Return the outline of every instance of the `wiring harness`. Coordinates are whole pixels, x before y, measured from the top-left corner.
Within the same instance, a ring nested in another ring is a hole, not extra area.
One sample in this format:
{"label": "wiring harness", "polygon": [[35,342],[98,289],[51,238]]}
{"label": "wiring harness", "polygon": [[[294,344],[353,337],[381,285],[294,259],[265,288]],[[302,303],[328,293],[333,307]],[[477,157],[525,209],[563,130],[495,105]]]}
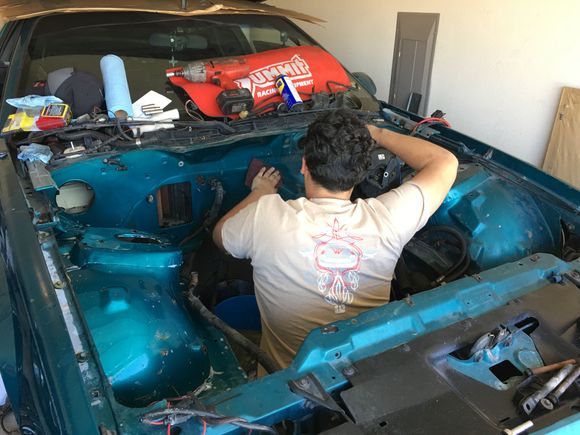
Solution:
{"label": "wiring harness", "polygon": [[181,424],[193,418],[199,419],[203,429],[201,434],[205,434],[208,426],[217,426],[229,424],[248,430],[276,435],[276,431],[272,427],[248,422],[245,418],[224,416],[214,413],[191,408],[183,408],[175,407],[151,412],[145,414],[141,417],[141,421],[145,424],[159,426],[163,425],[168,427],[169,434],[172,426]]}

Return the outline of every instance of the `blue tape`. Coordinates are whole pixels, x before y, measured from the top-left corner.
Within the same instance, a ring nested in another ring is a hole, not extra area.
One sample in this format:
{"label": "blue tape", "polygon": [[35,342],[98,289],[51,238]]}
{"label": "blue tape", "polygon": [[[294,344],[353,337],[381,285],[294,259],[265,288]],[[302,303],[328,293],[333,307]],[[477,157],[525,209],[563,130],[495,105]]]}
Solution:
{"label": "blue tape", "polygon": [[101,59],[100,64],[105,90],[105,99],[108,111],[115,117],[117,111],[124,111],[129,116],[133,116],[132,101],[130,95],[126,73],[122,59],[115,55],[110,54],[105,56]]}

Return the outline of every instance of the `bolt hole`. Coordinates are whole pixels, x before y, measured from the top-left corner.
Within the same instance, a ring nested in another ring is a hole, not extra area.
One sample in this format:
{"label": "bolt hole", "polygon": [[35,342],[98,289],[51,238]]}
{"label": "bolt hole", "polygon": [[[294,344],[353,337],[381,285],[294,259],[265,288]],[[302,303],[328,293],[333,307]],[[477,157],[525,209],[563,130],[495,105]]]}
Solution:
{"label": "bolt hole", "polygon": [[537,318],[530,316],[531,317],[527,317],[520,321],[516,323],[515,324],[514,326],[520,329],[524,332],[529,335],[536,330],[539,326],[539,321]]}
{"label": "bolt hole", "polygon": [[501,382],[506,383],[510,378],[518,376],[522,376],[522,372],[508,360],[505,360],[501,362],[489,368],[489,369]]}
{"label": "bolt hole", "polygon": [[336,352],[334,355],[335,359],[340,359],[341,357],[341,352]]}

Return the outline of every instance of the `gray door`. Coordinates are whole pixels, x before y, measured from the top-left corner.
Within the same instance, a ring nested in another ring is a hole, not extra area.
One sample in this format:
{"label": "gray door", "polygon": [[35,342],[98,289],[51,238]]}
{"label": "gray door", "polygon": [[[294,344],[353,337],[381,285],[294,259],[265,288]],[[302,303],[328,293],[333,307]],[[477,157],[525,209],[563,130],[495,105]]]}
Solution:
{"label": "gray door", "polygon": [[423,13],[403,13],[398,13],[390,91],[389,103],[401,108],[406,109],[424,116],[427,107],[434,51],[439,19],[439,14]]}

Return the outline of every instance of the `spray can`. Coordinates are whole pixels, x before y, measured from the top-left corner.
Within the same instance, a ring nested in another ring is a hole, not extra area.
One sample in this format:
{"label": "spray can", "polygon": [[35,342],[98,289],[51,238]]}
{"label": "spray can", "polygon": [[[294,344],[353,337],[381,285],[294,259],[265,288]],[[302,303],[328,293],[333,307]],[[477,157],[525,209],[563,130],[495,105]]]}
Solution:
{"label": "spray can", "polygon": [[284,100],[289,110],[294,110],[298,109],[302,107],[303,102],[298,92],[294,86],[290,78],[286,75],[282,74],[277,77],[275,81],[276,88]]}

